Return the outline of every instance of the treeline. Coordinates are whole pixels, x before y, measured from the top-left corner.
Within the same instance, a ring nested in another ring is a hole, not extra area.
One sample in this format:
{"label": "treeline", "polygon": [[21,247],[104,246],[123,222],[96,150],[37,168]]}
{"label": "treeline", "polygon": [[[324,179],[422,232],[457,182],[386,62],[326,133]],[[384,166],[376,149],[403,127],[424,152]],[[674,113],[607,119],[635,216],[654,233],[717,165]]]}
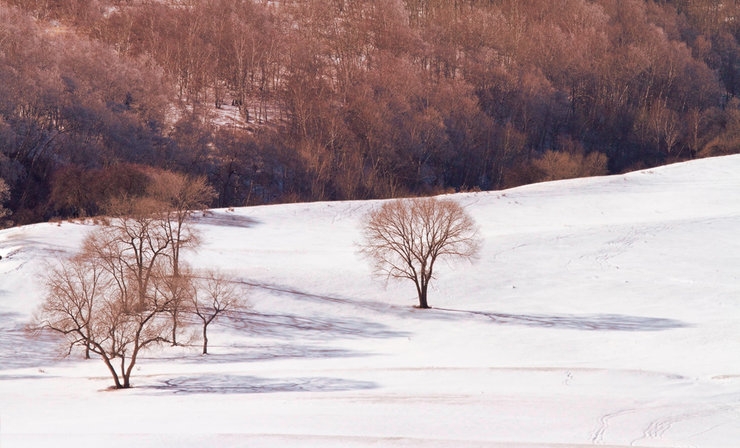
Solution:
{"label": "treeline", "polygon": [[740,152],[740,44],[740,8],[735,1],[697,0],[352,0],[170,0],[6,0],[0,10],[0,175],[10,187],[8,206],[16,223],[97,213],[109,198],[140,188],[148,167],[206,177],[218,194],[214,207],[283,201],[353,199],[429,194],[440,191],[501,188],[542,180],[620,172],[690,158]]}

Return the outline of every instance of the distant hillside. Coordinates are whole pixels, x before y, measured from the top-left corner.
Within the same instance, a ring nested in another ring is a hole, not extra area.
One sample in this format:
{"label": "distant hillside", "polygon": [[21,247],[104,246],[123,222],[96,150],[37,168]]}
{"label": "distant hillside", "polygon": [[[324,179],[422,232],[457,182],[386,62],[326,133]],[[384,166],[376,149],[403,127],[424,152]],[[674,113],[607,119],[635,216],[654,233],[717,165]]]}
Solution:
{"label": "distant hillside", "polygon": [[[740,47],[737,3],[708,0],[606,0],[378,1],[294,0],[285,1],[231,0],[152,1],[148,0],[4,0],[0,2],[0,177],[9,187],[10,221],[19,224],[96,213],[112,193],[94,182],[117,184],[150,168],[205,176],[219,194],[213,206],[320,200],[360,199],[504,188],[538,181],[621,172],[687,159],[739,152],[740,127]],[[94,189],[93,198],[79,198]]]}

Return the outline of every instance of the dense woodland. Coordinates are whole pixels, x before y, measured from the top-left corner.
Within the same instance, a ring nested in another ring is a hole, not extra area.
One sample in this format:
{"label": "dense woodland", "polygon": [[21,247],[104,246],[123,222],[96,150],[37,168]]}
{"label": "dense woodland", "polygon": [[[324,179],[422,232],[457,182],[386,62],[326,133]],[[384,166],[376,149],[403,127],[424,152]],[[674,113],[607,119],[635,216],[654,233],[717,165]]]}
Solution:
{"label": "dense woodland", "polygon": [[691,158],[740,152],[740,7],[735,0],[307,0],[0,0],[0,198],[11,213],[5,223],[23,224],[61,217],[91,216],[101,212],[112,197],[143,195],[157,172],[172,171],[205,178],[217,192],[212,207],[306,200],[364,199],[479,189],[497,189],[536,181],[620,172]]}

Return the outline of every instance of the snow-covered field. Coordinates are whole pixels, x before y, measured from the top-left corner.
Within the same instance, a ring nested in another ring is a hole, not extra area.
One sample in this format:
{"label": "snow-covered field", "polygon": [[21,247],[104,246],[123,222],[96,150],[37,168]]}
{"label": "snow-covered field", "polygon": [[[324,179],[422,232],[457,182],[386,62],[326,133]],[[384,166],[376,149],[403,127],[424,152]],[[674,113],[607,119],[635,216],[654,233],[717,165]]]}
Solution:
{"label": "snow-covered field", "polygon": [[163,349],[140,360],[130,390],[110,391],[111,379],[100,360],[62,359],[52,336],[33,338],[22,330],[41,300],[39,276],[48,260],[74,250],[91,226],[77,223],[43,224],[0,231],[0,438],[0,447],[371,447],[560,447],[606,446],[737,447],[740,443],[740,156],[702,160],[618,176],[545,183],[505,191],[455,195],[477,221],[485,241],[479,261],[441,266],[429,300],[433,310],[417,310],[412,283],[385,283],[371,276],[367,262],[356,254],[363,216],[376,202],[298,204],[217,211],[197,221],[204,244],[189,260],[198,267],[219,267],[254,285],[248,293],[254,309],[242,318],[216,322],[210,331],[210,356],[199,356],[196,337],[191,348]]}

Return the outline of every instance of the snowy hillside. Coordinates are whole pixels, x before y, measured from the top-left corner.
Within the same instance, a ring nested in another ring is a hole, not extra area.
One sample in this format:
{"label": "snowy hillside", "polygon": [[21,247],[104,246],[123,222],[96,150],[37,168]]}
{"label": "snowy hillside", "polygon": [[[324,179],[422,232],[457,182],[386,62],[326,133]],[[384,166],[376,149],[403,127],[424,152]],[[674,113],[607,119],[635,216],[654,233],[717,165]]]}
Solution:
{"label": "snowy hillside", "polygon": [[38,276],[49,259],[73,252],[91,225],[71,223],[37,225],[0,231],[0,446],[8,448],[36,446],[239,447],[508,447],[657,446],[736,447],[740,436],[740,156],[700,160],[626,175],[538,184],[505,191],[454,196],[477,221],[485,241],[480,258],[473,264],[440,265],[429,298],[433,310],[417,310],[412,283],[385,283],[374,277],[356,249],[362,218],[377,202],[295,204],[216,211],[197,220],[204,244],[189,260],[193,265],[218,267],[253,285],[248,295],[254,309],[242,318],[215,323],[211,331],[211,355],[200,357],[195,336],[193,347],[150,353],[138,363],[131,390],[109,391],[111,380],[100,360],[62,359],[52,336],[32,338],[22,330],[41,300]]}

